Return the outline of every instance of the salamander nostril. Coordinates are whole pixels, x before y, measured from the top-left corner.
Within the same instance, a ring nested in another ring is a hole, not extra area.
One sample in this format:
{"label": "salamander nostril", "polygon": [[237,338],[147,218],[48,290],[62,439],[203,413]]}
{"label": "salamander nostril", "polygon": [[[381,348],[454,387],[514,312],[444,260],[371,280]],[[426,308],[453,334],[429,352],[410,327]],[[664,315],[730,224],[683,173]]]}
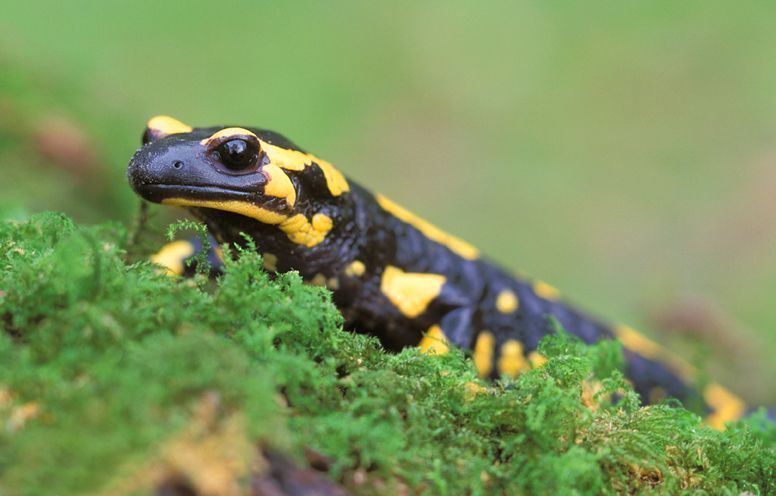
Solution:
{"label": "salamander nostril", "polygon": [[183,162],[177,160],[173,162],[172,166],[176,169],[180,169],[184,166]]}

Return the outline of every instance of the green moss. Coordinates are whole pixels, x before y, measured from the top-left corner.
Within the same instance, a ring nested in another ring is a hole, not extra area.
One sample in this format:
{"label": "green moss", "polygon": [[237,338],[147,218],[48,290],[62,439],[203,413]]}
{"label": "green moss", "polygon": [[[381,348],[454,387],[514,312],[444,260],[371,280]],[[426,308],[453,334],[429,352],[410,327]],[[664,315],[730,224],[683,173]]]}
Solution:
{"label": "green moss", "polygon": [[[398,354],[385,354],[375,339],[341,331],[341,319],[325,290],[304,285],[296,273],[271,278],[262,270],[260,256],[248,251],[227,265],[225,274],[214,287],[201,277],[189,281],[162,276],[147,262],[127,264],[122,249],[126,236],[118,226],[80,227],[58,214],[42,214],[25,221],[0,223],[0,423],[0,491],[4,494],[77,494],[112,487],[127,488],[130,480],[151,480],[155,467],[170,465],[169,446],[192,450],[196,442],[183,443],[203,414],[203,404],[216,404],[208,432],[226,433],[221,440],[237,445],[270,445],[302,461],[303,448],[311,448],[331,459],[330,476],[357,491],[393,494],[398,485],[425,488],[428,494],[555,493],[581,494],[658,492],[770,493],[775,491],[776,431],[761,415],[733,424],[723,433],[703,427],[697,415],[665,404],[641,409],[619,372],[620,351],[616,342],[585,346],[562,332],[543,341],[541,350],[549,362],[513,380],[490,384],[479,383],[470,361],[459,351],[433,358],[410,349]],[[356,472],[367,475],[363,485],[351,484]],[[141,492],[151,486],[136,483]],[[612,392],[622,398],[614,405]],[[592,383],[598,392],[587,395]]]}

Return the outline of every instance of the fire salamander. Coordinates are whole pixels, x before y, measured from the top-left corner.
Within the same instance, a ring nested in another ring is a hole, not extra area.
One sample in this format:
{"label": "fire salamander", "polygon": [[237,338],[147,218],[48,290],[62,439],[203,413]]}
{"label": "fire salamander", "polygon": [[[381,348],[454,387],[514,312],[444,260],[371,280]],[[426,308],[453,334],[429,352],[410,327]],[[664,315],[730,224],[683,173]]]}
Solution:
{"label": "fire salamander", "polygon": [[[536,349],[542,337],[554,331],[548,316],[552,316],[568,331],[589,343],[602,339],[619,339],[624,345],[627,376],[645,403],[668,396],[684,401],[700,396],[707,407],[706,423],[717,428],[744,415],[746,408],[742,400],[717,383],[707,384],[699,394],[692,387],[694,370],[627,325],[608,326],[561,301],[558,290],[543,281],[519,279],[483,257],[474,245],[447,233],[381,195],[373,193],[343,175],[334,165],[305,151],[277,133],[260,129],[229,126],[194,128],[167,116],[157,116],[149,120],[141,148],[132,157],[127,174],[132,188],[147,201],[183,207],[205,223],[220,243],[243,243],[242,232],[252,237],[270,271],[297,270],[307,282],[328,286],[349,330],[373,333],[389,351],[415,345],[426,351],[443,354],[451,344],[471,351],[474,364],[482,377],[513,376],[544,361]],[[177,273],[183,270],[182,262],[195,248],[177,241],[158,254],[155,259]]]}

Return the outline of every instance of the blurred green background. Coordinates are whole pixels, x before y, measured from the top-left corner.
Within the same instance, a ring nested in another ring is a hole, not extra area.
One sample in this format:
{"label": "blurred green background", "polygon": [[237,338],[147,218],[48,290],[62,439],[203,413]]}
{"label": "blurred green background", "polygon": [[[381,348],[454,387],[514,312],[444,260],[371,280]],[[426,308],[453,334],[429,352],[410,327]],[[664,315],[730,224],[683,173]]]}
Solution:
{"label": "blurred green background", "polygon": [[[238,124],[272,128],[339,166],[344,172],[475,244],[502,264],[542,278],[561,288],[568,298],[606,318],[629,322],[682,353],[755,403],[776,403],[776,111],[776,4],[693,1],[592,4],[587,2],[181,2],[52,1],[5,3],[0,27],[0,212],[9,217],[47,209],[63,210],[83,222],[133,219],[139,203],[126,184],[125,169],[150,115],[169,114],[193,125]],[[154,207],[154,223],[161,225],[176,217]]]}

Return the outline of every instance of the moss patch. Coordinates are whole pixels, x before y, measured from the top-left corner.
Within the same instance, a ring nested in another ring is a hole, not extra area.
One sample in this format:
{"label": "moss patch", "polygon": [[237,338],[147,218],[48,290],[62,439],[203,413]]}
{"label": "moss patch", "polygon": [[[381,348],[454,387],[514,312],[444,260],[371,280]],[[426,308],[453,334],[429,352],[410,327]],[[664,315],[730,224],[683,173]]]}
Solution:
{"label": "moss patch", "polygon": [[304,285],[294,272],[269,278],[255,252],[241,253],[214,286],[201,276],[187,280],[165,277],[147,262],[126,263],[124,229],[114,225],[80,227],[62,215],[50,213],[0,226],[0,492],[10,495],[95,492],[143,494],[173,477],[201,490],[243,490],[264,463],[258,447],[272,447],[304,464],[305,457],[354,492],[394,494],[400,487],[421,488],[428,494],[556,493],[581,494],[699,491],[766,494],[775,492],[776,430],[759,415],[733,424],[723,433],[704,428],[695,414],[667,404],[641,408],[619,372],[620,351],[616,342],[585,346],[562,332],[541,342],[548,363],[513,380],[490,384],[478,382],[471,362],[460,351],[432,358],[412,349],[387,355],[374,339],[341,331],[341,319],[325,290]]}

